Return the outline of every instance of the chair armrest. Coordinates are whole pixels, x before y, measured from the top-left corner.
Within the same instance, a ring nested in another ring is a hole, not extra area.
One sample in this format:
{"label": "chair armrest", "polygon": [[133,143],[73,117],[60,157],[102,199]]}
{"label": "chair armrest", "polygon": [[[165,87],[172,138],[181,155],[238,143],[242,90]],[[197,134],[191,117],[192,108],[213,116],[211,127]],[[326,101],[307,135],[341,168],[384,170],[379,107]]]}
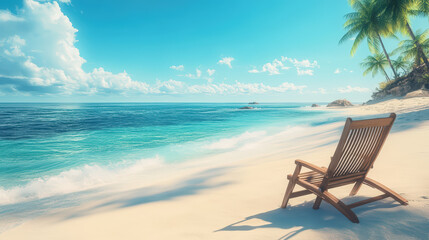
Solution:
{"label": "chair armrest", "polygon": [[299,160],[299,159],[294,162],[298,165],[299,165],[303,166],[309,169],[313,170],[322,174],[325,174],[327,170],[326,168],[316,166],[316,165],[309,163],[305,161],[301,160]]}

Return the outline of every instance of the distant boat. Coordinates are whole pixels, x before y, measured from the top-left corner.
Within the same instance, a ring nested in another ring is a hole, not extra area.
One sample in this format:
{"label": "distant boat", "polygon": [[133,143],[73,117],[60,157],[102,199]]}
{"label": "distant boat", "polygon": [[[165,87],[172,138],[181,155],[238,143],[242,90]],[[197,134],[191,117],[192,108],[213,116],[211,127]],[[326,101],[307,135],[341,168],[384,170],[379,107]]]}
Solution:
{"label": "distant boat", "polygon": [[250,102],[247,104],[260,104],[257,102]]}
{"label": "distant boat", "polygon": [[238,109],[254,109],[254,107],[246,106],[245,107],[241,107]]}

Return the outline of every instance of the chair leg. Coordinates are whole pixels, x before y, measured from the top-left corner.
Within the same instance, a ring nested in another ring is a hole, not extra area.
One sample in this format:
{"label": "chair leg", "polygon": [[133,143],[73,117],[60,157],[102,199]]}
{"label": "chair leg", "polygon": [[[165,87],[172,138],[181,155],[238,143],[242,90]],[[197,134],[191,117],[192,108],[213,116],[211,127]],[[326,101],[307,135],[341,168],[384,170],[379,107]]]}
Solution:
{"label": "chair leg", "polygon": [[317,197],[313,206],[313,210],[314,208],[315,210],[319,209],[320,205],[322,201],[322,198],[318,196]]}
{"label": "chair leg", "polygon": [[291,194],[293,190],[296,183],[295,179],[291,178],[289,181],[285,194],[283,200],[281,207],[282,208],[286,208],[288,202]]}
{"label": "chair leg", "polygon": [[361,185],[362,187],[363,180],[360,180],[356,182],[353,188],[349,194],[349,196],[353,196],[357,194],[357,193],[360,189]]}
{"label": "chair leg", "polygon": [[328,192],[326,191],[322,193],[324,197],[324,200],[331,204],[333,206],[339,211],[352,222],[355,223],[359,223],[359,220],[355,213],[346,205],[341,201],[331,194]]}
{"label": "chair leg", "polygon": [[367,177],[366,179],[365,177],[364,183],[371,187],[375,188],[387,194],[398,202],[403,205],[408,205],[408,200],[407,200],[391,189],[376,181],[372,179]]}
{"label": "chair leg", "polygon": [[296,167],[294,172],[289,181],[288,186],[285,193],[282,203],[281,208],[286,208],[288,202],[291,194],[293,190],[296,183],[296,181],[301,170],[302,166],[298,164]]}

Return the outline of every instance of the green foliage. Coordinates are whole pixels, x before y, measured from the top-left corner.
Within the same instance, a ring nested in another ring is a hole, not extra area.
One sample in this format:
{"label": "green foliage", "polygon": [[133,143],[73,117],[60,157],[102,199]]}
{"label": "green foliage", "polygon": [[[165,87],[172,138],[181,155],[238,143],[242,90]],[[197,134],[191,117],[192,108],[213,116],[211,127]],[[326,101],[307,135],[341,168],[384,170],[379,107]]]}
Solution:
{"label": "green foliage", "polygon": [[392,60],[392,63],[396,71],[398,72],[402,71],[402,74],[405,74],[409,72],[411,68],[411,63],[407,60],[402,55],[398,57],[396,58],[398,59]]}
{"label": "green foliage", "polygon": [[427,56],[429,53],[429,29],[423,32],[419,31],[417,31],[415,36],[415,40],[404,40],[399,43],[399,47],[393,51],[395,52],[393,53],[401,53],[401,54],[405,60],[414,60],[414,62],[415,66],[419,66],[422,62],[422,60],[423,56],[421,54],[418,50],[416,42],[417,43],[418,43],[422,49],[422,50]]}
{"label": "green foliage", "polygon": [[417,82],[423,84],[429,84],[429,73],[426,73],[425,75],[424,73],[422,77],[417,79]]}
{"label": "green foliage", "polygon": [[389,20],[387,16],[383,14],[383,11],[380,4],[373,0],[357,0],[353,1],[350,1],[352,8],[356,11],[345,15],[346,21],[343,27],[348,31],[340,40],[340,44],[354,37],[354,42],[351,51],[351,55],[354,55],[360,43],[366,38],[367,40],[368,46],[372,53],[379,52],[380,40],[379,36],[391,36],[393,33],[389,25]]}
{"label": "green foliage", "polygon": [[394,80],[390,80],[388,81],[384,81],[379,83],[379,90],[383,90],[387,88],[388,86],[394,82]]}
{"label": "green foliage", "polygon": [[[416,4],[417,0],[372,0],[375,2],[384,10],[382,14],[386,16],[385,17],[389,19],[389,23],[388,23],[393,31],[399,31],[405,34],[409,34],[407,27],[409,20],[409,16],[414,8],[415,9]],[[424,0],[422,1],[428,1]]]}
{"label": "green foliage", "polygon": [[[364,69],[364,75],[371,73],[373,76],[381,72],[385,75],[387,82],[380,83],[380,89],[386,88],[391,82],[384,68],[389,64],[396,77],[398,77],[397,72],[402,72],[404,75],[411,71],[413,67],[421,65],[424,61],[429,71],[429,63],[425,60],[429,54],[429,30],[414,33],[409,23],[409,16],[429,16],[429,0],[348,0],[354,12],[345,15],[346,21],[344,25],[346,32],[339,42],[342,43],[350,39],[355,38],[351,50],[351,55],[354,55],[359,45],[366,39],[368,47],[373,55],[365,58],[361,65]],[[398,58],[391,60],[384,47],[381,37],[391,37],[396,38],[397,31],[411,38],[400,42],[399,47],[392,52],[392,55],[399,54]],[[419,80],[429,84],[429,74],[427,74]],[[380,54],[380,44],[383,49],[385,55]]]}
{"label": "green foliage", "polygon": [[387,74],[384,69],[388,64],[388,62],[385,56],[386,55],[384,55],[380,53],[377,53],[372,56],[367,56],[369,57],[365,58],[361,65],[365,70],[363,74],[366,75],[371,72],[373,77],[377,74],[377,73],[382,72],[384,73],[387,80],[390,80]]}

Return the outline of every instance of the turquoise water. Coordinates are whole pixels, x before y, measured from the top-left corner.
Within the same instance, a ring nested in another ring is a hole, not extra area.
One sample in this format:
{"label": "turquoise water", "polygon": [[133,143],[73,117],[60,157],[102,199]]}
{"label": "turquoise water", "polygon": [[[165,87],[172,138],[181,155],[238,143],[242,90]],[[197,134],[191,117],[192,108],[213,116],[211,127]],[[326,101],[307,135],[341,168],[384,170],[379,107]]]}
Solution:
{"label": "turquoise water", "polygon": [[[95,166],[112,170],[131,166],[137,162],[143,162],[147,159],[157,158],[164,163],[172,164],[230,150],[246,141],[276,132],[280,128],[304,124],[317,124],[327,119],[327,113],[320,111],[308,111],[301,107],[309,104],[299,103],[265,104],[253,105],[257,109],[245,110],[237,109],[247,104],[227,103],[75,103],[19,103],[7,104],[0,104],[0,191],[0,195],[16,194],[22,188],[37,181],[45,181],[50,177],[60,175],[65,172],[87,166]],[[78,177],[72,181],[79,181]]]}

